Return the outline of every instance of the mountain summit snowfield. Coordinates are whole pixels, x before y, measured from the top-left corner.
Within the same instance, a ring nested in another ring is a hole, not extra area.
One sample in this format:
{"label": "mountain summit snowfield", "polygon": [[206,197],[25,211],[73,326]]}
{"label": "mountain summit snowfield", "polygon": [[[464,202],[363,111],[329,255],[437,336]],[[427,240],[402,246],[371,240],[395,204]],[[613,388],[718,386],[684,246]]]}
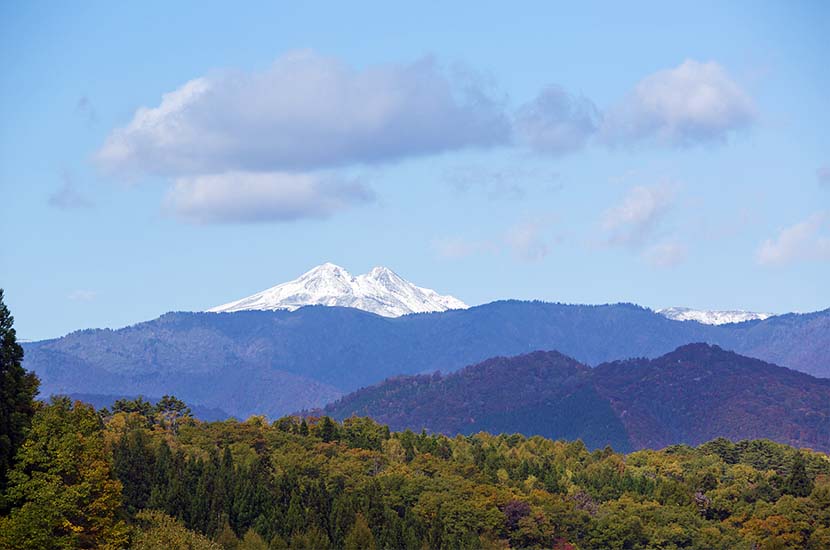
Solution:
{"label": "mountain summit snowfield", "polygon": [[325,263],[312,269],[296,279],[273,287],[245,298],[209,309],[208,312],[231,312],[247,310],[295,310],[303,306],[316,305],[350,307],[389,317],[396,317],[411,313],[438,312],[453,309],[467,309],[468,305],[452,296],[439,294],[433,290],[416,286],[386,267],[376,267],[366,274],[353,276],[343,268],[331,263]]}
{"label": "mountain summit snowfield", "polygon": [[671,307],[658,310],[656,312],[672,320],[685,321],[696,321],[703,324],[714,325],[718,325],[734,323],[739,323],[752,320],[762,320],[773,316],[776,314],[744,311],[740,310],[722,311],[696,310],[690,308],[680,307]]}

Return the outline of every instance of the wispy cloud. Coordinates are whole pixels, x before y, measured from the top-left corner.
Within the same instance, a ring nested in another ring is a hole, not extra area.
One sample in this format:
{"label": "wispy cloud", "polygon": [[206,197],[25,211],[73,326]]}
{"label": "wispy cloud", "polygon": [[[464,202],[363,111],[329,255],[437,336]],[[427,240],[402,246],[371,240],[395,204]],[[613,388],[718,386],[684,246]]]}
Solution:
{"label": "wispy cloud", "polygon": [[552,85],[542,90],[536,98],[520,107],[515,115],[514,124],[515,135],[519,143],[537,152],[554,155],[560,155],[573,152],[583,148],[597,129],[600,116],[598,109],[589,99],[581,96],[573,96],[558,86]]}
{"label": "wispy cloud", "polygon": [[72,292],[67,296],[68,299],[73,301],[80,302],[91,302],[97,298],[97,294],[96,291],[79,289]]}
{"label": "wispy cloud", "polygon": [[469,165],[465,166],[457,166],[447,170],[444,174],[444,178],[458,193],[465,193],[474,191],[484,193],[487,197],[495,200],[510,199],[521,199],[527,195],[529,188],[541,188],[547,191],[552,191],[559,188],[559,174],[555,172],[530,169],[516,166],[512,167],[493,168],[481,165]]}
{"label": "wispy cloud", "polygon": [[519,222],[508,230],[505,235],[504,240],[508,248],[516,258],[526,261],[538,261],[547,256],[551,250],[551,241],[548,230],[553,220],[547,219],[537,219]]}
{"label": "wispy cloud", "polygon": [[776,237],[763,242],[757,251],[757,260],[759,264],[767,266],[780,266],[802,261],[825,261],[830,260],[830,212],[820,212],[814,214],[802,221],[781,230]]}
{"label": "wispy cloud", "polygon": [[50,206],[61,209],[86,209],[94,206],[93,201],[78,190],[71,176],[68,172],[63,172],[61,176],[62,184],[59,188],[48,197],[47,202]]}
{"label": "wispy cloud", "polygon": [[725,141],[731,133],[751,126],[757,118],[757,111],[753,100],[718,63],[687,60],[677,67],[657,72],[644,78],[624,100],[605,112],[600,132],[603,141],[612,145],[628,145],[639,142],[651,142],[659,145],[674,146],[687,146],[700,143]]}
{"label": "wispy cloud", "polygon": [[650,246],[643,251],[643,257],[647,263],[653,267],[662,268],[669,268],[677,266],[684,262],[687,256],[687,248],[682,244],[677,242],[667,241]]}
{"label": "wispy cloud", "polygon": [[372,191],[359,181],[340,178],[332,175],[312,173],[262,173],[231,172],[222,174],[177,178],[165,200],[165,211],[185,221],[199,224],[214,223],[288,221],[306,218],[325,218],[343,209],[370,202],[375,198]]}
{"label": "wispy cloud", "polygon": [[550,253],[555,243],[562,239],[551,234],[551,227],[556,221],[554,216],[547,216],[519,221],[505,230],[501,234],[491,238],[474,240],[460,237],[453,237],[434,241],[433,246],[440,257],[447,259],[461,259],[484,254],[511,254],[515,259],[531,262],[543,259]]}
{"label": "wispy cloud", "polygon": [[608,209],[602,216],[601,223],[602,227],[606,233],[606,240],[607,244],[639,247],[647,243],[654,235],[660,222],[673,206],[676,193],[676,185],[670,184],[659,184],[651,186],[638,186],[632,187],[618,204]]}

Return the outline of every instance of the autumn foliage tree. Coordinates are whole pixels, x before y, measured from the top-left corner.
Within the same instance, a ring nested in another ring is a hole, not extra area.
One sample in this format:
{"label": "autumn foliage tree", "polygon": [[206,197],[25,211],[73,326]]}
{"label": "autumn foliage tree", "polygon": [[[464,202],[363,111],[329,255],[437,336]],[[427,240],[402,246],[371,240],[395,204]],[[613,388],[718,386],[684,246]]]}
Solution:
{"label": "autumn foliage tree", "polygon": [[41,408],[34,417],[29,435],[19,450],[14,468],[9,473],[8,499],[14,507],[9,517],[0,519],[0,548],[34,549],[51,548],[122,548],[127,540],[127,527],[120,517],[122,484],[113,475],[105,448],[101,420],[94,408],[81,402],[72,403],[68,398],[55,398],[51,404]]}

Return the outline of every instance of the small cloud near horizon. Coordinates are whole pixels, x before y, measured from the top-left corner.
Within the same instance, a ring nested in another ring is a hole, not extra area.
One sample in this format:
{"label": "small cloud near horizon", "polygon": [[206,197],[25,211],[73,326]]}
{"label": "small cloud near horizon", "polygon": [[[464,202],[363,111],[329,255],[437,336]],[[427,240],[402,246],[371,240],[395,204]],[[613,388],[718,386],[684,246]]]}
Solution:
{"label": "small cloud near horizon", "polygon": [[660,223],[674,204],[678,185],[665,183],[650,186],[640,185],[631,187],[619,203],[605,211],[601,219],[601,225],[607,236],[605,240],[606,245],[618,246],[641,247],[654,237]]}
{"label": "small cloud near horizon", "polygon": [[763,266],[783,266],[798,262],[815,261],[830,261],[830,212],[825,211],[816,213],[802,221],[781,229],[777,236],[763,242],[758,249],[756,256],[757,262]]}

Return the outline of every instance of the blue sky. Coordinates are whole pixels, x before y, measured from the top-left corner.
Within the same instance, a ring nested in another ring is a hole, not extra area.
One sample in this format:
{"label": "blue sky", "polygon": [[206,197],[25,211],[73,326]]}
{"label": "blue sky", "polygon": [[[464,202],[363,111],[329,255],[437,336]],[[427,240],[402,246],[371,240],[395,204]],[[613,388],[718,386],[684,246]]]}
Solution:
{"label": "blue sky", "polygon": [[655,307],[735,308],[776,312],[817,310],[830,306],[830,128],[829,9],[825,2],[582,3],[577,6],[541,2],[509,7],[492,3],[426,3],[405,10],[386,3],[221,4],[205,2],[81,3],[18,2],[0,4],[0,191],[0,229],[6,237],[0,251],[0,282],[22,338],[40,339],[87,327],[117,327],[155,317],[168,310],[199,310],[256,292],[330,260],[358,274],[383,264],[418,284],[479,304],[506,297],[589,303],[629,301]]}

